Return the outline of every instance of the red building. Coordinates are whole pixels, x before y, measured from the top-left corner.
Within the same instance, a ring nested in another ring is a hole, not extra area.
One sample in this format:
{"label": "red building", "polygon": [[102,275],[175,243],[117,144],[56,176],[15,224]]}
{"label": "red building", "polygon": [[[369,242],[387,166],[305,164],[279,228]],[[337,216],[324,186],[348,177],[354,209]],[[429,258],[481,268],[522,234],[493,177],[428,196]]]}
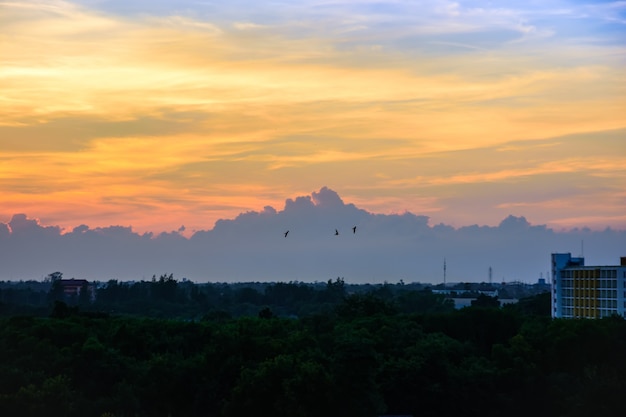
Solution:
{"label": "red building", "polygon": [[92,302],[95,298],[94,286],[84,279],[62,279],[59,281],[64,295],[68,298],[79,297],[82,291],[88,291],[89,295],[89,298]]}

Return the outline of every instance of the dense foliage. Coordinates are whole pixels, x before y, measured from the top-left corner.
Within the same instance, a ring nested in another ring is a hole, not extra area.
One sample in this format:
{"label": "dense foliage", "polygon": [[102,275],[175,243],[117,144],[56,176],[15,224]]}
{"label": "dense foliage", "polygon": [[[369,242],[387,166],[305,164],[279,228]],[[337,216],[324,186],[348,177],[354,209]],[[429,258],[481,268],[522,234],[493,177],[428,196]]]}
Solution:
{"label": "dense foliage", "polygon": [[455,312],[451,301],[417,285],[347,286],[342,279],[316,284],[291,283],[197,284],[163,275],[150,281],[128,282],[108,281],[68,297],[61,285],[62,273],[52,273],[44,283],[26,282],[0,287],[0,313],[6,317],[2,330],[0,351],[7,360],[0,370],[0,412],[4,415],[85,415],[102,416],[303,415],[375,415],[383,412],[426,415],[524,413],[545,402],[556,415],[574,415],[587,407],[603,407],[609,413],[614,404],[609,401],[595,402],[623,383],[623,365],[615,350],[599,351],[600,346],[624,347],[624,329],[621,319],[585,323],[550,321],[548,292],[501,308],[497,298],[480,295],[472,303],[472,307]]}
{"label": "dense foliage", "polygon": [[[254,315],[205,314],[198,320],[166,319],[104,313],[56,300],[49,317],[13,316],[0,319],[0,416],[153,416],[374,416],[384,414],[411,414],[415,416],[486,416],[542,414],[560,416],[615,415],[622,407],[620,395],[626,385],[626,322],[619,318],[596,320],[551,320],[546,314],[550,294],[523,300],[515,306],[496,307],[491,300],[456,311],[432,307],[442,300],[427,292],[412,291],[395,293],[379,290],[347,295],[340,279],[320,290],[316,301],[329,307],[297,318],[277,314],[269,307],[259,308]],[[279,300],[296,296],[278,285],[265,293]],[[175,305],[177,295],[164,290],[158,296],[165,305]],[[429,306],[426,313],[414,304]],[[258,297],[250,291],[243,299]],[[115,298],[112,284],[110,297]]]}

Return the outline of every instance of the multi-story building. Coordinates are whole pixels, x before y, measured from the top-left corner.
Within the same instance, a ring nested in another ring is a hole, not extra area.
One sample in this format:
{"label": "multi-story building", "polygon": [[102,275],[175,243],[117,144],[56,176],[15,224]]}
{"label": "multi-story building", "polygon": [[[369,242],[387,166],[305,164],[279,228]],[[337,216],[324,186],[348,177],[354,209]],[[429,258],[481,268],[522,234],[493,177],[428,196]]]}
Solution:
{"label": "multi-story building", "polygon": [[600,318],[615,315],[626,317],[626,257],[621,257],[620,266],[585,266],[584,257],[572,257],[570,253],[552,253],[552,318]]}
{"label": "multi-story building", "polygon": [[94,285],[89,283],[86,279],[77,279],[71,278],[73,279],[63,279],[59,280],[60,287],[62,288],[64,296],[68,299],[79,297],[83,291],[87,291],[88,296],[90,301],[95,301],[95,290]]}

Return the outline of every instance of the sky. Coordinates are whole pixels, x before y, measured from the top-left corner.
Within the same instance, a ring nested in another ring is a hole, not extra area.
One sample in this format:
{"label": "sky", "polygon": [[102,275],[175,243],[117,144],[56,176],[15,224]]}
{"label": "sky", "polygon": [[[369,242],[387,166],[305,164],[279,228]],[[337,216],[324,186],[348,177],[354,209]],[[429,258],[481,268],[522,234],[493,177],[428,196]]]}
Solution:
{"label": "sky", "polygon": [[234,218],[218,220],[213,228],[194,232],[189,238],[180,230],[158,233],[141,233],[128,226],[91,227],[81,224],[68,232],[59,226],[46,225],[24,214],[16,214],[7,222],[0,222],[0,280],[43,280],[47,275],[59,271],[66,278],[77,278],[103,282],[113,279],[128,281],[150,280],[152,276],[173,275],[176,280],[187,279],[196,282],[326,282],[340,277],[349,283],[418,282],[424,283],[489,282],[499,283],[521,282],[534,285],[542,277],[549,283],[550,254],[557,252],[586,257],[586,265],[618,265],[626,247],[626,230],[577,228],[559,232],[545,225],[531,223],[526,217],[508,215],[495,226],[476,225],[455,227],[442,223],[433,224],[428,216],[406,212],[399,214],[372,213],[344,200],[337,192],[326,186],[309,194],[287,199],[280,207],[267,206],[260,210],[241,213]]}
{"label": "sky", "polygon": [[371,213],[396,214],[407,212],[428,216],[432,225],[442,222],[457,228],[475,224],[495,226],[508,215],[521,216],[560,231],[577,227],[626,229],[626,1],[354,1],[328,0],[268,1],[56,1],[0,1],[0,222],[9,223],[14,214],[23,214],[66,232],[83,223],[95,228],[121,225],[142,233],[177,230],[184,225],[187,238],[195,231],[211,229],[218,220],[261,209],[328,187],[349,202]]}

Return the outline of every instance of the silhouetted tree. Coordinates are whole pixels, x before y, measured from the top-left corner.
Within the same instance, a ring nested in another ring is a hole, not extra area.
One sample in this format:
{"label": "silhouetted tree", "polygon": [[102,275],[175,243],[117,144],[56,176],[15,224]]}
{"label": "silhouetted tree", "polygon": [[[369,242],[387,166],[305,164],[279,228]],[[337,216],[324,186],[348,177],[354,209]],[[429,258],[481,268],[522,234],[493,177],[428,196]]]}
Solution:
{"label": "silhouetted tree", "polygon": [[65,300],[65,296],[64,291],[62,284],[61,279],[54,279],[52,282],[51,288],[48,294],[48,299],[50,302],[63,301]]}
{"label": "silhouetted tree", "polygon": [[81,287],[78,300],[79,305],[83,307],[88,306],[91,304],[92,298],[91,287],[86,281]]}
{"label": "silhouetted tree", "polygon": [[493,297],[480,293],[476,299],[471,301],[471,307],[494,308],[500,308],[500,302],[497,296]]}
{"label": "silhouetted tree", "polygon": [[272,311],[269,307],[266,307],[259,311],[258,316],[259,318],[266,319],[270,319],[274,317],[274,315]]}

